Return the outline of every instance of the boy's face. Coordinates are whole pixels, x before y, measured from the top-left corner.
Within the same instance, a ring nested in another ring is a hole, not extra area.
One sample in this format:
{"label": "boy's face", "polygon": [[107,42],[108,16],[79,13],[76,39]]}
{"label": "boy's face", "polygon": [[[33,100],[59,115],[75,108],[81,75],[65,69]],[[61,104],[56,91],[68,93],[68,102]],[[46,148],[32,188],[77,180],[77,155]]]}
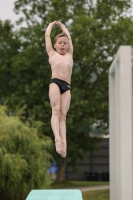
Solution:
{"label": "boy's face", "polygon": [[68,38],[64,37],[59,37],[54,45],[54,47],[59,54],[63,55],[67,53],[69,47],[68,42]]}

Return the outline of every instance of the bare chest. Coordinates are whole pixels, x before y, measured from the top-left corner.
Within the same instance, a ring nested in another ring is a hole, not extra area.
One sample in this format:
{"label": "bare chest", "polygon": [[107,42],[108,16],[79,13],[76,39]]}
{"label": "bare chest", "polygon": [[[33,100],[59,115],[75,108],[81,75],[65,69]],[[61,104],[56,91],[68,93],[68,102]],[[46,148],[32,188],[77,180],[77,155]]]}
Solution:
{"label": "bare chest", "polygon": [[53,55],[49,56],[49,62],[52,68],[55,67],[53,68],[58,67],[56,68],[60,67],[58,68],[63,67],[67,67],[72,68],[73,64],[73,60],[71,56],[69,54],[61,55],[57,53],[56,53]]}

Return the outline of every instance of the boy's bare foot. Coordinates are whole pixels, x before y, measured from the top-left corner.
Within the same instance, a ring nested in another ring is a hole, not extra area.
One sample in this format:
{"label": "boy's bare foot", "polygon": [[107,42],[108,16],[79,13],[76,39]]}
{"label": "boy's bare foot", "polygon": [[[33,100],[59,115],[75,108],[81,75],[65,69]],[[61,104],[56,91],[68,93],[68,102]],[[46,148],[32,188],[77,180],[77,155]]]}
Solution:
{"label": "boy's bare foot", "polygon": [[55,143],[56,150],[58,154],[62,155],[63,151],[63,147],[62,142],[61,140],[56,140]]}
{"label": "boy's bare foot", "polygon": [[67,144],[64,142],[62,142],[62,143],[63,150],[61,155],[64,159],[66,157],[67,151]]}

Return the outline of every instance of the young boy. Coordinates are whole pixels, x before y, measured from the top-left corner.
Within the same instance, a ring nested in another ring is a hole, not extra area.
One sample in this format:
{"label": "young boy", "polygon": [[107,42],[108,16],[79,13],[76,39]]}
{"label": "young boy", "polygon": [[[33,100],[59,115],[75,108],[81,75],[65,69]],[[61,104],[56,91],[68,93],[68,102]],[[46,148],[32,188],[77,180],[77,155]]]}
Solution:
{"label": "young boy", "polygon": [[[73,47],[71,39],[71,37],[68,31],[62,23],[58,21],[53,21],[55,22],[50,23],[47,28],[45,34],[45,39],[46,49],[49,56],[49,62],[51,66],[52,75],[51,78],[49,86],[49,94],[50,102],[52,110],[51,125],[55,138],[55,144],[56,150],[62,157],[66,157],[67,146],[66,139],[66,116],[69,109],[71,99],[70,86],[72,72],[73,62]],[[53,26],[59,26],[61,29],[63,33],[57,35],[54,40],[54,46],[55,50],[53,49],[51,40],[50,35]]]}

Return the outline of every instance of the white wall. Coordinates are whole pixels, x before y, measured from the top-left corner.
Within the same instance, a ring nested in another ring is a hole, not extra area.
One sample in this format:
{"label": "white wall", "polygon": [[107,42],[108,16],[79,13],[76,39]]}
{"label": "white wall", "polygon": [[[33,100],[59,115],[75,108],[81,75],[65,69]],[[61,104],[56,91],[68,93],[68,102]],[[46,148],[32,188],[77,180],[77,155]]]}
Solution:
{"label": "white wall", "polygon": [[132,147],[133,141],[133,129],[132,124],[133,118],[133,98],[132,93],[133,95],[132,78],[132,50],[131,46],[120,46],[116,56],[110,68],[109,73],[109,121],[110,131],[109,129],[110,135],[110,200],[133,200],[133,151]]}

